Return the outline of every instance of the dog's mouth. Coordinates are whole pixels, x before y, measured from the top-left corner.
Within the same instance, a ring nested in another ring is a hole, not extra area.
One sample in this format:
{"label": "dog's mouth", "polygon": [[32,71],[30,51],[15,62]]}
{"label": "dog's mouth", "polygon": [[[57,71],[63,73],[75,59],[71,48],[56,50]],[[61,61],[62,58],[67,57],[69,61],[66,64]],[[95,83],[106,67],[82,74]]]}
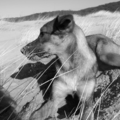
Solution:
{"label": "dog's mouth", "polygon": [[46,52],[42,52],[38,54],[37,53],[33,53],[27,57],[29,60],[35,61],[39,61],[45,58],[48,58],[52,56],[52,54]]}

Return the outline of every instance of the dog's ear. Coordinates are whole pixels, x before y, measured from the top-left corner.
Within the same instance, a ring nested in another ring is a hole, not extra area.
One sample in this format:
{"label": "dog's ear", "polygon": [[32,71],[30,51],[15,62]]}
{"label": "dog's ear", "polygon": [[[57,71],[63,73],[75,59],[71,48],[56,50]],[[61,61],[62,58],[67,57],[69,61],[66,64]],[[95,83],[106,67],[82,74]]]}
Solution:
{"label": "dog's ear", "polygon": [[72,15],[65,15],[63,16],[57,16],[55,19],[54,27],[56,31],[57,30],[64,32],[69,32],[73,30],[74,26],[74,20]]}

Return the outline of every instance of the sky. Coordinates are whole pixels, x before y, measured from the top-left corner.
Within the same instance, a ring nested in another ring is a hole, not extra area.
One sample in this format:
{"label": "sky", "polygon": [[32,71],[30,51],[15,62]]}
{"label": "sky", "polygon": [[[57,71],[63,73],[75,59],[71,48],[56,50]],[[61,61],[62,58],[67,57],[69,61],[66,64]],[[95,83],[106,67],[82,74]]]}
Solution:
{"label": "sky", "polygon": [[90,7],[94,7],[98,5],[101,5],[106,3],[115,2],[119,0],[0,0],[0,17],[18,17],[26,15],[29,15],[35,13],[39,13],[48,11],[63,10],[79,10]]}

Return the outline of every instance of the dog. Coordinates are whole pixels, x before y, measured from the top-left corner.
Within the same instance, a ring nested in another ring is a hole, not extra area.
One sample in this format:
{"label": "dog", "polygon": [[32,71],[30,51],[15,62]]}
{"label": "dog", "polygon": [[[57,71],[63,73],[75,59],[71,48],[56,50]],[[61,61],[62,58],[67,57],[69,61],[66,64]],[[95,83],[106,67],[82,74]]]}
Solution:
{"label": "dog", "polygon": [[[82,120],[94,120],[92,100],[92,95],[94,90],[96,77],[95,76],[98,70],[98,65],[97,60],[101,61],[107,65],[115,66],[116,67],[120,66],[120,55],[118,51],[120,51],[120,47],[108,38],[102,35],[92,35],[85,37],[84,33],[80,27],[76,25],[74,19],[72,15],[65,15],[63,16],[57,16],[56,18],[49,22],[44,25],[40,30],[40,34],[37,39],[22,48],[21,52],[28,57],[28,59],[34,60],[37,61],[41,60],[43,58],[48,58],[53,55],[58,57],[60,62],[60,64],[56,63],[56,67],[57,73],[53,79],[54,81],[52,87],[52,96],[50,100],[44,105],[40,108],[37,110],[40,112],[34,112],[31,117],[30,119],[33,120],[37,120],[36,116],[40,116],[42,114],[46,113],[43,115],[47,117],[51,116],[52,118],[56,118],[58,114],[56,114],[61,102],[64,101],[65,97],[69,94],[73,94],[75,91],[79,97],[79,99],[83,101],[85,103],[83,107],[82,108],[83,112],[81,112],[81,116],[80,116]],[[50,113],[44,112],[43,112],[45,108],[47,108],[48,103],[50,106]],[[48,116],[45,115],[48,114]]]}

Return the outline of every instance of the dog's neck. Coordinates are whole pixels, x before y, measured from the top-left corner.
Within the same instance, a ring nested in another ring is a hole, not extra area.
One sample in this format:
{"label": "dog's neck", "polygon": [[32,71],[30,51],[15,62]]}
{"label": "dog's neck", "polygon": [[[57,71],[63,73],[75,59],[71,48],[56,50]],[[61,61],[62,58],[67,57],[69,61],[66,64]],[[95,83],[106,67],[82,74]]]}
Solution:
{"label": "dog's neck", "polygon": [[80,51],[78,52],[84,56],[84,58],[85,58],[90,60],[91,58],[92,60],[93,54],[92,50],[88,47],[88,44],[85,36],[82,30],[79,26],[75,25],[74,31],[73,32],[76,37],[77,46],[77,50]]}
{"label": "dog's neck", "polygon": [[91,69],[92,66],[95,62],[95,56],[92,51],[88,46],[88,44],[86,40],[85,36],[82,30],[76,25],[74,29],[73,34],[75,35],[75,39],[77,39],[73,41],[75,42],[71,44],[71,47],[73,47],[72,51],[70,53],[66,52],[64,53],[60,56],[60,60],[62,65],[62,69],[64,72],[71,71],[71,70],[75,71],[77,70],[78,72],[82,70],[83,69],[89,69],[87,70]]}

